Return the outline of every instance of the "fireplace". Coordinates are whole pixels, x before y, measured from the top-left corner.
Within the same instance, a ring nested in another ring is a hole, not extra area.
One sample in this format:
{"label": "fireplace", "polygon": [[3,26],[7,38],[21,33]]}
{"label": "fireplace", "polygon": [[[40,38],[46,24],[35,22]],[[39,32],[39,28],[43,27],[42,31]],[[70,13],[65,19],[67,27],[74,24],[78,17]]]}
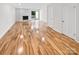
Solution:
{"label": "fireplace", "polygon": [[23,16],[23,20],[28,20],[28,16]]}

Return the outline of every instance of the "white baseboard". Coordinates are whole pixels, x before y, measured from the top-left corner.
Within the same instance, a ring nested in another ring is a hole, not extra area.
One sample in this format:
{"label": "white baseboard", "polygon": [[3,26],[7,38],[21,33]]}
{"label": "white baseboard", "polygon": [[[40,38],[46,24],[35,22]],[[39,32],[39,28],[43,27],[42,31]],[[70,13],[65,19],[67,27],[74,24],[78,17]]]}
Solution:
{"label": "white baseboard", "polygon": [[49,25],[48,26],[50,27],[54,30],[60,33],[62,33],[62,32],[53,27]]}
{"label": "white baseboard", "polygon": [[14,24],[15,23],[11,23],[5,30],[0,36],[0,40],[8,31]]}

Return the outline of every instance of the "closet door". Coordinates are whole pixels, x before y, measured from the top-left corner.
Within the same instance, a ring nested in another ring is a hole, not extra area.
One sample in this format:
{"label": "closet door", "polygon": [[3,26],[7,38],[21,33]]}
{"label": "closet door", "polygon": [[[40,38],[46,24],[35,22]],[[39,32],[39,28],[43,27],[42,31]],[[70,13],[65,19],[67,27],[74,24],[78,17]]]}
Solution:
{"label": "closet door", "polygon": [[62,33],[62,21],[61,23],[62,19],[62,6],[58,5],[60,6],[56,5],[58,6],[53,7],[53,16],[54,26],[53,24],[54,30],[55,30],[61,33]]}
{"label": "closet door", "polygon": [[76,39],[76,35],[75,37],[76,31],[76,14],[75,10],[76,10],[74,5],[65,5],[63,8],[63,33],[72,38]]}
{"label": "closet door", "polygon": [[48,27],[49,25],[52,29],[54,24],[54,23],[53,19],[54,21],[53,16],[53,7],[52,6],[48,6],[47,12],[48,12],[47,18],[48,20],[47,19]]}

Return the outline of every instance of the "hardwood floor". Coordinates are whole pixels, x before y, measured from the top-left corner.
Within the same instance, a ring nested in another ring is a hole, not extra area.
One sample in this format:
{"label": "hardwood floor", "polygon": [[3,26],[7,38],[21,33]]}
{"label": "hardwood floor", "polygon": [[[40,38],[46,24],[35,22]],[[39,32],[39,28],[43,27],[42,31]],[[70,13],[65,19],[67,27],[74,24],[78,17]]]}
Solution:
{"label": "hardwood floor", "polygon": [[78,43],[72,39],[62,34],[55,31],[46,25],[41,25],[40,24],[39,29],[36,29],[32,27],[32,23],[27,21],[28,22],[16,22],[12,28],[4,35],[0,41],[0,54],[3,55],[20,55],[18,54],[25,55],[75,55],[79,54],[79,43]]}

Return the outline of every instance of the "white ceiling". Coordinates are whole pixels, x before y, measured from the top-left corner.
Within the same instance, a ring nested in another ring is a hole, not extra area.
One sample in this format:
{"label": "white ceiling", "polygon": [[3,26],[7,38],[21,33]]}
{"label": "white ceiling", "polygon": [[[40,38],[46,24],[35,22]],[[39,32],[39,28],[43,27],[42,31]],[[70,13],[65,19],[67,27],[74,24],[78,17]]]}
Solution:
{"label": "white ceiling", "polygon": [[50,3],[8,3],[11,5],[16,8],[27,8],[25,7],[30,8],[32,7],[33,8],[45,6],[52,4]]}

